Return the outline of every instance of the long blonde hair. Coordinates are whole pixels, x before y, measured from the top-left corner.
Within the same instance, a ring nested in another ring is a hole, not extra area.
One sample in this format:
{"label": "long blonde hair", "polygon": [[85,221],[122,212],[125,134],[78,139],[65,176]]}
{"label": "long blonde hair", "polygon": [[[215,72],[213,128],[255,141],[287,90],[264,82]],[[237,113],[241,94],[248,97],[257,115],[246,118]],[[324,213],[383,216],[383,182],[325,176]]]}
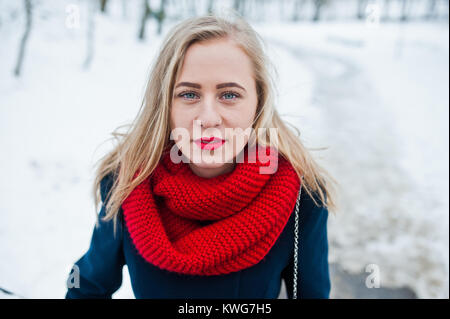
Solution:
{"label": "long blonde hair", "polygon": [[[321,205],[326,207],[331,211],[335,211],[336,207],[334,186],[338,183],[312,157],[300,140],[300,131],[293,125],[296,135],[281,118],[274,106],[275,83],[270,71],[277,73],[264,51],[265,43],[258,33],[242,18],[235,14],[230,17],[221,17],[216,14],[208,14],[203,16],[190,18],[181,22],[171,29],[163,42],[156,60],[152,65],[142,101],[138,114],[125,133],[117,133],[119,127],[111,134],[117,143],[115,147],[98,161],[93,188],[96,213],[101,199],[100,187],[103,178],[112,173],[114,177],[111,188],[107,195],[104,221],[114,219],[114,233],[116,229],[118,213],[123,202],[133,189],[152,173],[163,154],[171,146],[169,121],[171,100],[175,80],[181,69],[187,49],[195,42],[228,37],[234,40],[249,57],[253,64],[258,100],[253,128],[256,132],[261,128],[276,128],[277,151],[291,163],[299,177],[303,177],[303,187],[317,206]],[[273,139],[257,136],[257,142],[264,145],[274,145]],[[318,194],[321,204],[317,202],[317,198],[312,193]],[[135,174],[139,169],[139,175],[135,178]]]}

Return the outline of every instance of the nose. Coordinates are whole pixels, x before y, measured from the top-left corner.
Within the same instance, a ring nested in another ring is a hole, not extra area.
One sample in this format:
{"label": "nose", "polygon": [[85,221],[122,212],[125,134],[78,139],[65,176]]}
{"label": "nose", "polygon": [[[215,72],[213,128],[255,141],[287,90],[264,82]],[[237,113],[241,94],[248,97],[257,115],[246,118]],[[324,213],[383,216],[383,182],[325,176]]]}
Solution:
{"label": "nose", "polygon": [[214,102],[210,101],[211,102],[205,102],[201,107],[200,112],[197,118],[199,124],[204,128],[214,127],[218,126],[222,124],[222,118],[220,114],[217,110],[215,104],[214,106]]}

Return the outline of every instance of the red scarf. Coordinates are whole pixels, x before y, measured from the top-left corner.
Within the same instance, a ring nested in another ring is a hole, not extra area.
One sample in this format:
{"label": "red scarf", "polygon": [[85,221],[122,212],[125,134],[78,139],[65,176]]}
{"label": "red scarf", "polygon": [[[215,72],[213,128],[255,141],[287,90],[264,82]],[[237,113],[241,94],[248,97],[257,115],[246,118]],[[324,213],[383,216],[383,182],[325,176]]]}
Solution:
{"label": "red scarf", "polygon": [[285,226],[294,208],[301,182],[291,164],[276,152],[278,169],[272,174],[260,174],[260,167],[269,166],[267,162],[263,164],[256,155],[256,162],[249,156],[247,146],[244,150],[244,161],[237,164],[233,171],[211,178],[203,178],[194,174],[187,163],[172,163],[169,153],[164,155],[152,174],[133,190],[122,204],[125,223],[138,252],[146,261],[163,269],[188,275],[219,275],[238,271],[254,265],[263,259],[274,244]]}

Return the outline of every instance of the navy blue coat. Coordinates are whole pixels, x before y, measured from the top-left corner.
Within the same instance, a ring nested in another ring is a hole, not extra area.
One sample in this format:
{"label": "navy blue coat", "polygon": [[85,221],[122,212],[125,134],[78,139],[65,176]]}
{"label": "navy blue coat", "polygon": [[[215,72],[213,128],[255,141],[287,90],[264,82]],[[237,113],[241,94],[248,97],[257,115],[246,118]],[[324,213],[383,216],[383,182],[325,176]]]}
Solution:
{"label": "navy blue coat", "polygon": [[[281,279],[285,281],[288,297],[292,299],[294,255],[294,212],[274,245],[266,256],[258,264],[243,270],[225,275],[207,276],[197,276],[180,274],[163,270],[149,263],[139,255],[131,239],[122,217],[122,208],[115,238],[113,235],[113,221],[106,222],[99,220],[100,226],[94,228],[89,249],[75,264],[79,270],[79,288],[68,288],[65,298],[111,298],[113,293],[120,288],[122,281],[122,272],[124,264],[128,267],[133,291],[136,298],[156,299],[160,298],[173,299],[203,298],[207,299],[218,298],[244,298],[277,299],[281,289]],[[297,298],[328,298],[331,286],[329,275],[327,229],[328,209],[316,206],[304,190],[301,196],[299,220],[299,232],[297,290]],[[105,197],[112,184],[112,175],[108,175],[101,182],[101,196],[103,202],[99,217],[105,216]]]}

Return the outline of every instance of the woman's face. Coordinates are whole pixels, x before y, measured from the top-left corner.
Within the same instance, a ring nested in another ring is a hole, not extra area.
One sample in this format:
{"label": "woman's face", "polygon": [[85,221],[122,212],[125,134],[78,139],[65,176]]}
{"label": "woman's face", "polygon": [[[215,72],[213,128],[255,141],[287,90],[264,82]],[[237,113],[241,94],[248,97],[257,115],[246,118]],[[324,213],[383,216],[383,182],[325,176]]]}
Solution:
{"label": "woman's face", "polygon": [[[251,60],[234,42],[228,39],[214,39],[195,43],[188,48],[181,71],[175,82],[170,115],[170,122],[172,138],[185,157],[194,173],[200,176],[210,178],[231,171],[235,165],[235,158],[247,144],[257,107],[257,95]],[[206,138],[217,138],[209,143]]]}

